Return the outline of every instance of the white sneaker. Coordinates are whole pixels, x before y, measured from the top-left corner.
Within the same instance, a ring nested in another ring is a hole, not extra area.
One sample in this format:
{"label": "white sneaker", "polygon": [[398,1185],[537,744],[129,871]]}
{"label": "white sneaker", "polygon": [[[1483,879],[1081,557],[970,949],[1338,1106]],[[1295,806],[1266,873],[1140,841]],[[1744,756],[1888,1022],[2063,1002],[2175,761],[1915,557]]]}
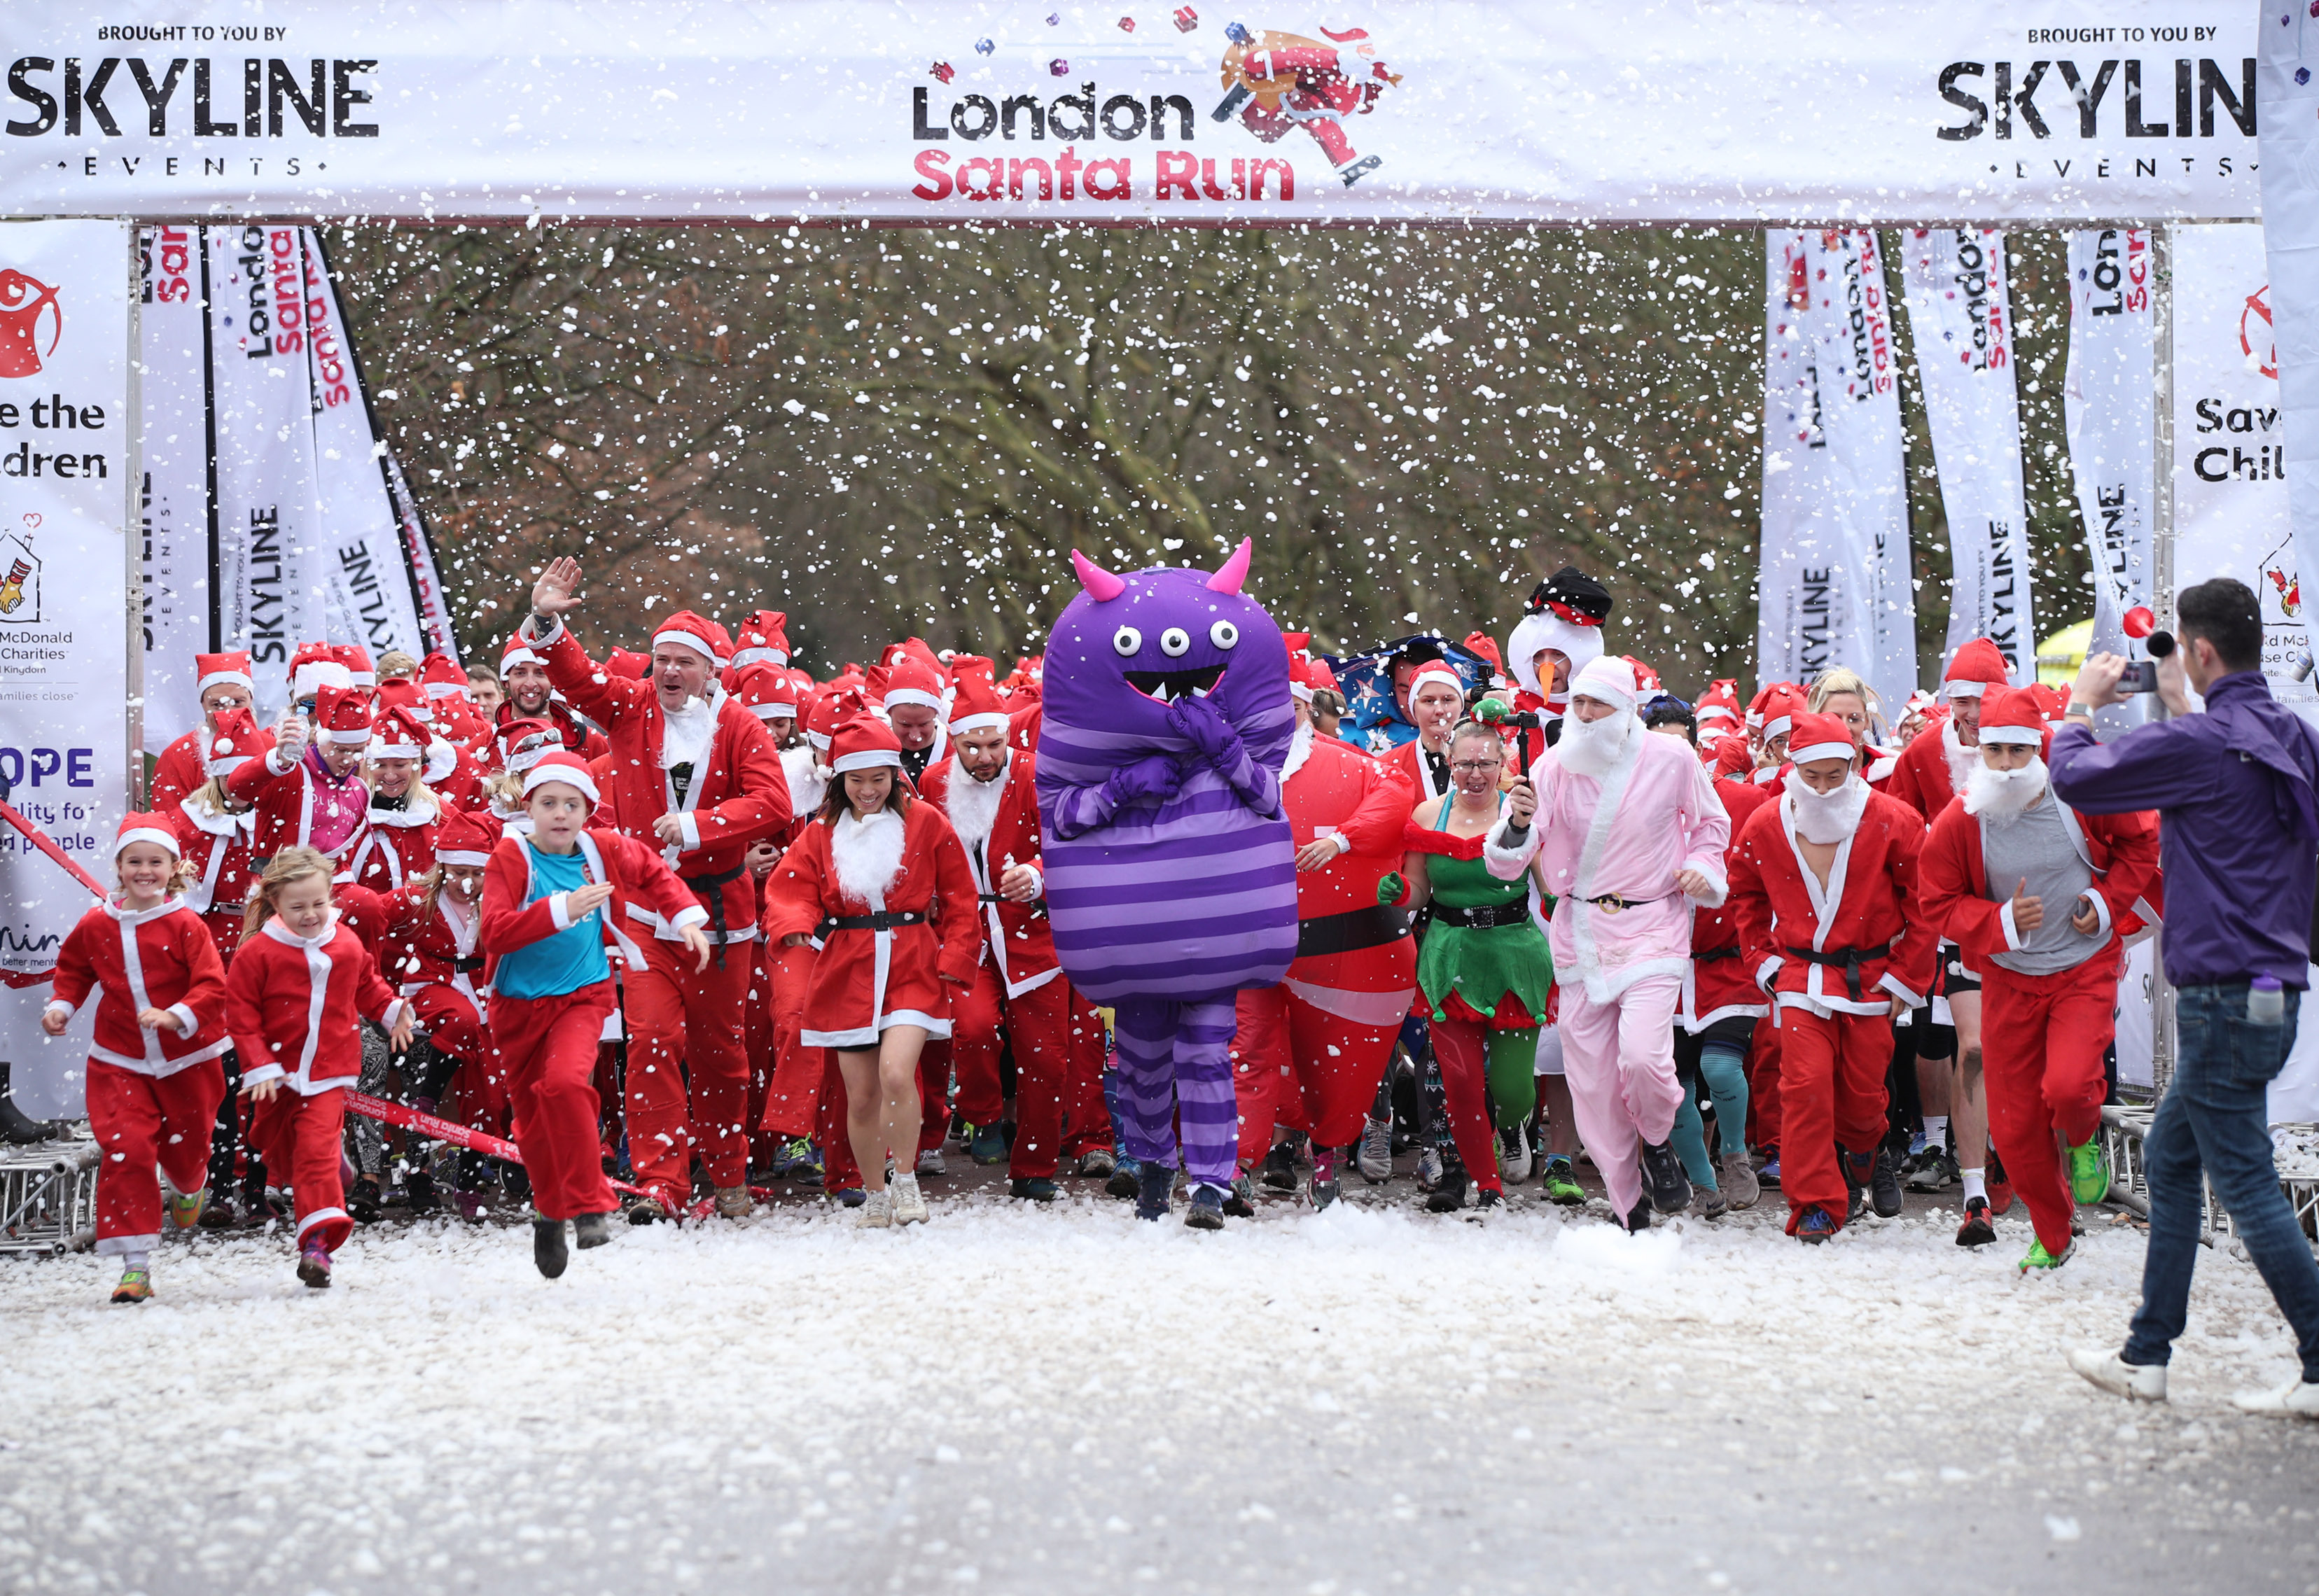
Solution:
{"label": "white sneaker", "polygon": [[2070,1366],[2088,1382],[2103,1390],[2132,1401],[2163,1402],[2167,1400],[2167,1370],[2164,1365],[2128,1365],[2118,1351],[2073,1348],[2067,1356]]}
{"label": "white sneaker", "polygon": [[1500,1174],[1504,1182],[1518,1184],[1529,1178],[1533,1166],[1532,1155],[1527,1141],[1525,1127],[1520,1125],[1499,1132],[1497,1156]]}
{"label": "white sneaker", "polygon": [[942,1150],[939,1147],[925,1150],[918,1154],[916,1162],[915,1174],[941,1177],[946,1175],[946,1168]]}
{"label": "white sneaker", "polygon": [[916,1175],[897,1175],[890,1185],[893,1223],[899,1225],[926,1222],[931,1214],[920,1190]]}
{"label": "white sneaker", "polygon": [[1421,1191],[1430,1192],[1440,1184],[1444,1177],[1444,1162],[1439,1149],[1429,1141],[1421,1150],[1415,1173],[1416,1185]]}
{"label": "white sneaker", "polygon": [[2232,1398],[2233,1405],[2242,1411],[2253,1414],[2319,1419],[2319,1384],[2298,1378],[2273,1391],[2238,1393]]}
{"label": "white sneaker", "polygon": [[1390,1180],[1394,1172],[1391,1147],[1391,1129],[1389,1122],[1371,1120],[1366,1123],[1358,1146],[1357,1167],[1363,1178],[1372,1185]]}
{"label": "white sneaker", "polygon": [[890,1193],[885,1189],[868,1193],[862,1207],[855,1211],[853,1224],[858,1228],[889,1228],[895,1223]]}

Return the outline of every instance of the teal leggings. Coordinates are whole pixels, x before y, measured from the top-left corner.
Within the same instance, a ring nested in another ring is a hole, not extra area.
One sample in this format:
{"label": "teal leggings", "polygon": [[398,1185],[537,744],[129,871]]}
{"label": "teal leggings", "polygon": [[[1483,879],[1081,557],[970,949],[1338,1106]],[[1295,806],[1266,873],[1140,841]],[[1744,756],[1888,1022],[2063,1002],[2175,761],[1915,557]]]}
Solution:
{"label": "teal leggings", "polygon": [[[1727,1156],[1735,1151],[1745,1154],[1744,1132],[1748,1098],[1744,1054],[1727,1041],[1710,1041],[1701,1046],[1697,1073],[1706,1081],[1718,1124],[1719,1137]],[[1715,1167],[1705,1146],[1703,1120],[1698,1110],[1696,1086],[1686,1081],[1670,1137],[1692,1185],[1712,1191],[1718,1187]]]}

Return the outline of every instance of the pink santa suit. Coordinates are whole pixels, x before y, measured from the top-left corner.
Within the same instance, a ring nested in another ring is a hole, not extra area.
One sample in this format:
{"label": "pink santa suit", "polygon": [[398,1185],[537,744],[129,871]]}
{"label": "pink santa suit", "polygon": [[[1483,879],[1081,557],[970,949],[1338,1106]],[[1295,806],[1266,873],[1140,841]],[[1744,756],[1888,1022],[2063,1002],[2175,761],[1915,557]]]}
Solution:
{"label": "pink santa suit", "polygon": [[1572,680],[1571,693],[1611,704],[1617,712],[1588,726],[1566,716],[1562,742],[1530,771],[1539,799],[1531,825],[1516,839],[1503,818],[1486,837],[1484,857],[1493,876],[1511,880],[1535,863],[1543,892],[1557,900],[1548,927],[1557,988],[1563,1051],[1577,1129],[1619,1214],[1630,1215],[1643,1195],[1636,1141],[1664,1143],[1681,1100],[1673,1048],[1673,1018],[1691,958],[1692,904],[1676,879],[1680,870],[1693,870],[1709,884],[1710,907],[1725,898],[1729,822],[1708,774],[1683,739],[1646,733],[1634,711],[1637,697],[1633,667],[1624,659],[1603,657],[1584,666]]}

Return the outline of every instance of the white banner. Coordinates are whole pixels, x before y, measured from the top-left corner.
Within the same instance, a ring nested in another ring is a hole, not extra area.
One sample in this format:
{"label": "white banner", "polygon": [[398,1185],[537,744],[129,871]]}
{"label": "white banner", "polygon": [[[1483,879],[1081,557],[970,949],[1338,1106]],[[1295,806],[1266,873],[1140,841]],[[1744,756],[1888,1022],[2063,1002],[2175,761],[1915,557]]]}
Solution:
{"label": "white banner", "polygon": [[1872,230],[1767,233],[1766,365],[1763,532],[1759,586],[1758,678],[1807,682],[1832,665],[1849,665],[1869,679],[1894,719],[1915,684],[1914,609],[1907,530],[1903,453],[1890,308],[1883,258]]}
{"label": "white banner", "polygon": [[141,401],[144,736],[145,752],[157,754],[196,720],[199,711],[194,654],[212,649],[215,624],[210,569],[205,257],[201,227],[166,223],[140,230],[140,394]]}
{"label": "white banner", "polygon": [[[2260,236],[2267,257],[2261,329],[2251,330],[2251,346],[2269,333],[2275,351],[2269,362],[2282,424],[2269,440],[2287,480],[2285,492],[2296,555],[2291,569],[2319,571],[2319,17],[2281,5],[2283,26],[2259,25],[2262,53],[2259,90],[2272,113],[2262,133],[2262,191],[2268,221]],[[2273,628],[2266,624],[2266,667],[2281,690],[2273,656],[2286,647],[2284,623],[2274,651]],[[2304,649],[2314,647],[2310,618],[2300,608],[2299,592],[2294,613],[2277,612],[2280,623],[2300,621],[2306,632]],[[2265,622],[2273,621],[2273,594],[2265,592]],[[2259,24],[2267,23],[2271,6],[2256,6]],[[2305,682],[2299,697],[2319,699]]]}
{"label": "white banner", "polygon": [[360,388],[342,310],[311,230],[301,230],[314,455],[323,562],[330,591],[329,640],[361,642],[374,662],[396,648],[422,660],[429,651],[404,558],[401,528],[380,466],[386,446],[374,436],[370,410]]}
{"label": "white banner", "polygon": [[298,642],[329,637],[329,584],[320,555],[302,250],[298,227],[276,224],[210,228],[211,343],[213,377],[221,633],[225,646],[250,649],[261,725],[278,714],[287,702],[289,658]]}
{"label": "white banner", "polygon": [[2312,684],[2293,680],[2293,667],[2307,646],[2305,609],[2290,519],[2279,379],[2262,228],[2246,225],[2179,227],[2171,235],[2174,428],[2174,535],[2172,576],[2176,591],[2215,576],[2233,576],[2256,591],[2264,619],[2264,667],[2275,694],[2284,700],[2319,705]]}
{"label": "white banner", "polygon": [[1306,9],[1242,23],[1216,5],[1059,5],[1056,0],[938,5],[856,0],[667,6],[655,0],[270,0],[261,14],[154,4],[123,24],[79,0],[12,0],[0,200],[14,214],[584,218],[1181,221],[1802,221],[1839,226],[1937,218],[1986,221],[2255,215],[2254,15],[2242,0],[1963,0],[1911,7],[1820,0],[1698,5],[1695,0],[1373,0],[1323,25]]}
{"label": "white banner", "polygon": [[[2122,618],[2129,609],[2152,602],[2155,374],[2152,241],[2148,229],[2104,229],[2072,232],[2068,238],[2071,311],[2064,402],[2066,434],[2078,504],[2094,578],[2095,623],[2088,652],[2128,653]],[[2145,697],[2104,710],[2096,717],[2102,735],[2115,735],[2142,721]]]}
{"label": "white banner", "polygon": [[[420,624],[429,652],[440,652],[460,663],[461,655],[447,596],[420,502],[410,488],[398,458],[390,449],[382,461],[389,495],[396,514],[408,574],[415,592]],[[363,390],[368,403],[368,388]]]}
{"label": "white banner", "polygon": [[[12,803],[104,883],[113,878],[108,852],[130,790],[126,725],[112,710],[127,698],[128,623],[126,520],[135,464],[127,368],[131,266],[130,232],[121,222],[58,221],[0,227],[0,771]],[[50,969],[62,939],[93,901],[55,862],[33,852],[12,831],[0,830],[0,969],[15,975]]]}
{"label": "white banner", "polygon": [[2008,661],[2017,687],[2036,680],[2035,641],[2012,334],[2002,235],[1975,229],[1912,230],[1904,236],[1904,268],[1912,335],[1933,443],[1952,558],[1951,610],[1944,658],[1977,636],[1990,636]]}

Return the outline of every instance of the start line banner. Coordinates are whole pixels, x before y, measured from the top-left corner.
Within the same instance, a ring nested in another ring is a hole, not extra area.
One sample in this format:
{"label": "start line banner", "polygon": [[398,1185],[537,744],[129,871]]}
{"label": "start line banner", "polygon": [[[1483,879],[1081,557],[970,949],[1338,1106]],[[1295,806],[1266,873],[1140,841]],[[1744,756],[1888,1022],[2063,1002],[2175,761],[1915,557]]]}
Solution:
{"label": "start line banner", "polygon": [[2258,217],[2255,12],[2242,0],[1954,0],[1940,5],[1861,5],[1854,0],[1377,0],[1331,14],[1158,0],[905,5],[861,0],[668,5],[661,1],[282,0],[253,13],[189,5],[11,0],[0,109],[0,214],[202,219],[346,217],[995,221],[1981,223]]}

